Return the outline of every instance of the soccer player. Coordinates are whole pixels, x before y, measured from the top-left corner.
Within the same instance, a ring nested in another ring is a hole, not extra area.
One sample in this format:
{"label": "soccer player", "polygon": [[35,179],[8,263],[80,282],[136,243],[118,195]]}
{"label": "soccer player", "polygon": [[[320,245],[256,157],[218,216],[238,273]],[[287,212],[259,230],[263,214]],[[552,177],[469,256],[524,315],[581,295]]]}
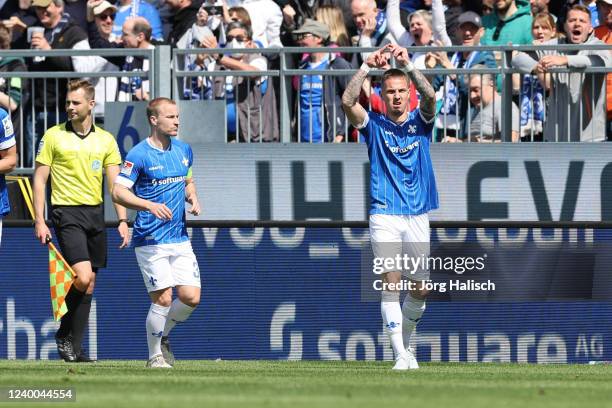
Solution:
{"label": "soccer player", "polygon": [[[370,55],[353,77],[343,95],[343,107],[352,125],[359,129],[367,142],[371,172],[371,202],[369,219],[370,237],[375,257],[385,257],[390,249],[418,256],[423,255],[428,256],[430,235],[428,211],[438,208],[438,198],[429,149],[435,115],[435,92],[428,80],[411,63],[406,49],[394,44],[389,44]],[[410,337],[425,309],[425,299],[428,293],[423,284],[430,276],[426,267],[410,272],[410,280],[414,285],[407,295],[401,307],[399,302],[400,292],[395,290],[383,290],[381,294],[381,315],[395,355],[395,370],[418,369],[418,364],[410,346]],[[387,111],[386,115],[366,111],[358,102],[361,87],[371,68],[388,68],[391,56],[404,69],[387,69],[382,78],[382,95]],[[410,80],[421,96],[418,108],[409,113],[408,106]],[[383,283],[397,283],[401,281],[402,273],[399,268],[392,268],[383,274]],[[389,257],[396,256],[393,251]]]}
{"label": "soccer player", "polygon": [[[132,242],[143,278],[152,303],[146,321],[147,338],[149,353],[148,368],[171,368],[174,363],[174,357],[171,351],[168,336],[176,323],[183,322],[190,316],[200,299],[200,278],[198,264],[188,237],[185,222],[185,201],[191,204],[190,213],[196,215],[200,214],[200,206],[192,176],[193,153],[189,145],[176,139],[179,125],[179,116],[176,102],[167,98],[156,98],[148,104],[147,115],[151,131],[150,136],[135,146],[128,154],[113,189],[113,198],[115,202],[138,211],[134,225]],[[174,286],[177,290],[177,299],[172,300]]]}
{"label": "soccer player", "polygon": [[[73,80],[68,83],[66,110],[69,121],[47,129],[40,143],[33,180],[35,220],[35,235],[44,246],[51,235],[45,219],[46,183],[51,174],[51,202],[53,206],[51,216],[63,256],[77,275],[65,299],[68,311],[62,318],[60,326],[55,336],[59,354],[67,362],[93,362],[82,350],[81,344],[88,321],[95,282],[98,269],[106,267],[106,233],[102,192],[103,170],[106,170],[107,186],[112,186],[119,171],[121,159],[115,137],[94,124],[92,114],[95,104],[95,91],[93,85],[85,80]],[[126,209],[116,204],[115,209],[120,220],[118,230],[122,240],[120,249],[128,245],[128,230]]]}
{"label": "soccer player", "polygon": [[5,178],[5,174],[9,173],[16,167],[17,158],[16,141],[10,114],[5,110],[0,107],[0,239],[1,241],[2,227],[2,218],[10,212],[10,207],[7,187]]}

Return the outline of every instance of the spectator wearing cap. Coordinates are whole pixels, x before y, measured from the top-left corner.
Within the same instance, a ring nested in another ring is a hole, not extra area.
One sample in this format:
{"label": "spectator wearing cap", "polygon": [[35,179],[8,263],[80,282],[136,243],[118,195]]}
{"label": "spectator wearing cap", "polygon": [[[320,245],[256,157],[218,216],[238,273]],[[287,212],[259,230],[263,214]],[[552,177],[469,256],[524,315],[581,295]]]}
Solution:
{"label": "spectator wearing cap", "polygon": [[[344,76],[326,76],[315,74],[317,75],[302,75],[299,79],[297,106],[299,122],[299,141],[304,142],[316,143],[329,142],[341,142],[345,140],[345,116],[342,108],[341,97],[348,84],[349,78]],[[304,23],[294,34],[299,45],[303,47],[318,48],[326,46],[330,35],[329,29],[324,23],[307,18]],[[350,65],[346,60],[332,53],[324,52],[314,52],[300,62],[300,69],[307,70],[326,70],[349,69]]]}
{"label": "spectator wearing cap", "polygon": [[[443,76],[437,75],[433,82],[434,89],[438,90],[444,87],[442,108],[439,115],[436,119],[436,128],[445,129],[442,134],[447,142],[454,142],[459,135],[466,135],[468,107],[468,85],[463,75],[451,75]],[[471,68],[476,65],[480,65],[490,68],[496,68],[495,56],[490,51],[473,51],[455,52],[449,60],[447,53],[443,52],[430,53],[429,55],[435,59],[438,65],[446,69],[465,68]],[[480,39],[484,32],[481,17],[473,11],[466,11],[458,17],[458,36],[461,46],[472,47],[480,45]]]}
{"label": "spectator wearing cap", "polygon": [[[64,0],[33,0],[32,4],[43,30],[31,34],[31,48],[40,50],[63,49],[90,49],[86,32],[76,24],[64,10]],[[34,139],[43,135],[46,126],[53,125],[65,120],[65,113],[62,109],[56,110],[57,106],[62,106],[66,96],[67,80],[52,78],[48,79],[34,79],[32,87],[37,91],[31,101],[34,105],[34,113],[28,108],[27,124],[25,128],[27,137],[24,146],[25,166],[31,165]],[[92,56],[74,56],[72,57],[36,57],[28,60],[28,70],[33,71],[52,71],[95,72],[100,70],[104,62],[100,57]]]}
{"label": "spectator wearing cap", "polygon": [[[107,41],[110,39],[117,8],[106,0],[95,0],[87,3],[87,9],[86,16],[88,24],[88,29],[89,37],[99,36]],[[117,96],[118,82],[117,77],[110,76],[98,78],[93,81],[95,87],[96,97],[96,103],[94,111],[97,123],[103,125],[105,102],[110,102],[115,101]],[[101,71],[119,71],[119,66],[114,64],[105,59]]]}
{"label": "spectator wearing cap", "polygon": [[494,12],[483,17],[482,22],[485,31],[481,41],[482,45],[507,45],[510,43],[514,45],[528,45],[532,43],[532,37],[530,29],[532,22],[531,9],[529,4],[518,6],[516,0],[497,0],[494,4]]}
{"label": "spectator wearing cap", "polygon": [[100,36],[106,40],[110,41],[114,22],[116,16],[117,8],[108,1],[106,0],[102,0],[104,1],[88,2],[87,12],[88,30],[97,30]]}
{"label": "spectator wearing cap", "polygon": [[284,45],[294,45],[294,39],[293,32],[300,27],[301,27],[306,19],[316,19],[316,14],[319,7],[319,1],[287,0],[281,0],[276,2],[282,7],[283,21],[281,29],[282,35],[282,40]]}
{"label": "spectator wearing cap", "polygon": [[[601,25],[595,29],[595,36],[605,43],[611,45],[612,45],[612,0],[598,0],[597,5],[599,12],[599,17]],[[608,73],[606,81],[606,90],[607,99],[606,103],[607,107],[607,122],[606,126],[607,130],[607,140],[612,142],[612,73]]]}
{"label": "spectator wearing cap", "polygon": [[[547,100],[546,119],[544,126],[544,139],[554,141],[603,141],[606,137],[606,115],[605,111],[606,91],[605,76],[601,74],[585,74],[581,72],[550,72],[551,68],[567,68],[612,67],[612,55],[609,50],[600,50],[558,51],[544,48],[531,53],[519,52],[512,60],[512,66],[527,74],[534,74],[540,77],[545,90],[549,92]],[[594,36],[589,8],[576,4],[569,11],[564,25],[565,37],[552,39],[543,43],[544,46],[568,44],[605,44]],[[550,80],[545,79],[550,75]]]}
{"label": "spectator wearing cap", "polygon": [[113,31],[111,37],[111,41],[121,40],[123,25],[128,18],[139,17],[145,18],[151,26],[152,32],[152,39],[162,42],[164,38],[163,29],[160,16],[158,9],[153,6],[146,1],[142,0],[119,0],[118,3],[119,3],[113,27]]}

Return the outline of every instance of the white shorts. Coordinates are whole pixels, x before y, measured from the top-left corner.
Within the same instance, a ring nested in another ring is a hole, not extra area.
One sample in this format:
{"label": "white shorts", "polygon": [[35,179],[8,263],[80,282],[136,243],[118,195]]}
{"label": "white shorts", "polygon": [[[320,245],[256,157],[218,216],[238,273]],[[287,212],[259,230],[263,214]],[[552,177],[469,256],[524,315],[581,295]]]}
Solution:
{"label": "white shorts", "polygon": [[395,258],[399,255],[402,256],[407,255],[412,258],[419,258],[423,259],[419,267],[406,269],[392,268],[387,268],[386,272],[401,270],[402,274],[411,280],[418,281],[428,280],[430,276],[426,260],[430,253],[430,230],[428,213],[415,216],[407,215],[396,215],[374,214],[369,216],[370,241],[375,258]]}
{"label": "white shorts", "polygon": [[148,292],[184,285],[186,286],[201,287],[199,267],[190,242],[187,241],[175,244],[162,244],[136,247],[135,251],[137,260]]}

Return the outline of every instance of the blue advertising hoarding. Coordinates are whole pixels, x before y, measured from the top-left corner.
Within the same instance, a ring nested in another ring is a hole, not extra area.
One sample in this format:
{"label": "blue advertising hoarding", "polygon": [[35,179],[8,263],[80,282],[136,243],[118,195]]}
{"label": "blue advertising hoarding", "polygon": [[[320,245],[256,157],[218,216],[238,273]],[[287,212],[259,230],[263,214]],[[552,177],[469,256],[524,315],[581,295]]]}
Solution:
{"label": "blue advertising hoarding", "polygon": [[[361,299],[361,253],[368,229],[353,228],[189,228],[193,247],[200,264],[203,291],[201,304],[188,321],[175,329],[170,339],[178,359],[346,359],[391,360],[392,352],[382,326],[379,303]],[[612,305],[609,282],[602,280],[612,269],[607,261],[596,256],[583,267],[588,270],[590,290],[546,299],[523,301],[429,301],[414,343],[419,361],[485,361],[555,363],[581,363],[600,360],[612,360]],[[0,296],[0,358],[58,359],[53,336],[57,323],[52,320],[49,296],[47,251],[34,240],[31,229],[5,227],[3,231]],[[150,304],[132,249],[118,250],[119,239],[115,230],[109,229],[109,265],[98,274],[88,336],[84,346],[97,359],[146,359],[145,320]],[[612,241],[612,230],[466,229],[433,229],[431,242],[474,241],[486,245],[499,241],[537,246],[554,240],[583,247]],[[526,275],[538,275],[538,270],[516,270],[516,275],[527,284]]]}

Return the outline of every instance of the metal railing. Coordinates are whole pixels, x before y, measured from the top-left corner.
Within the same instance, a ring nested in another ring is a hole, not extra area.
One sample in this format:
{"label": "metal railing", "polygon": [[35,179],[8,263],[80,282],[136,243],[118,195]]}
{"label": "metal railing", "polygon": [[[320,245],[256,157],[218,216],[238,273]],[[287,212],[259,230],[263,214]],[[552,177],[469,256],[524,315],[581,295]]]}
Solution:
{"label": "metal railing", "polygon": [[[194,71],[180,64],[189,55],[227,53],[228,49],[172,49],[168,46],[159,46],[152,50],[127,49],[119,50],[14,50],[0,51],[0,58],[15,57],[27,58],[56,57],[121,57],[136,56],[150,59],[150,71],[125,72],[120,70],[88,72],[0,72],[0,79],[19,78],[25,83],[19,90],[22,102],[13,113],[13,117],[19,119],[21,127],[18,137],[20,146],[30,146],[20,150],[21,167],[31,168],[34,157],[34,147],[42,135],[39,131],[29,135],[25,131],[27,126],[34,128],[37,114],[43,118],[40,126],[43,130],[59,121],[64,110],[63,101],[58,101],[51,107],[47,102],[48,85],[54,87],[58,95],[65,79],[85,77],[102,81],[141,78],[149,81],[150,97],[162,96],[186,99],[183,93],[185,80],[204,77],[221,79],[223,84],[228,77],[241,78],[247,89],[261,85],[266,79],[267,87],[275,91],[278,137],[266,139],[262,127],[254,129],[248,126],[246,137],[235,137],[236,141],[254,142],[277,141],[285,143],[296,142],[317,142],[311,136],[303,134],[299,104],[299,97],[307,83],[302,79],[318,77],[322,80],[334,77],[349,79],[356,69],[300,69],[295,66],[308,53],[320,52],[346,55],[348,60],[357,53],[374,51],[374,48],[336,47],[328,48],[310,48],[292,47],[273,49],[255,49],[231,50],[244,54],[264,54],[268,59],[268,68],[264,71],[230,71],[216,67],[206,71]],[[494,99],[493,104],[500,103],[500,110],[496,105],[491,111],[501,111],[501,117],[492,117],[491,121],[501,127],[496,141],[511,142],[513,126],[512,119],[513,105],[521,95],[513,84],[518,79],[521,83],[524,77],[517,69],[511,67],[512,53],[516,51],[533,52],[543,48],[536,46],[482,46],[478,47],[410,47],[409,53],[422,53],[438,51],[460,52],[467,51],[492,51],[498,58],[499,67],[483,69],[427,69],[423,72],[431,78],[439,74],[443,85],[450,75],[458,86],[460,78],[487,75],[493,75],[498,79],[499,99]],[[579,73],[584,83],[594,90],[605,78],[604,74],[612,73],[612,67],[593,67],[584,69],[557,68],[552,70],[553,74],[570,73]],[[457,117],[453,120],[443,109],[437,118],[435,142],[444,141],[460,128]],[[344,143],[360,140],[349,137],[351,129],[347,120],[342,123],[321,123],[323,144],[331,140],[325,137],[328,125],[332,130],[331,134],[344,133]],[[559,51],[575,53],[580,50],[609,50],[609,45],[560,45],[551,48]],[[519,125],[519,132],[525,142],[534,140],[541,131],[536,128],[527,131]],[[344,116],[339,103],[329,104],[332,117]],[[438,93],[440,107],[448,96],[448,91],[444,85]],[[256,120],[261,124],[268,120],[261,110],[255,109]],[[474,110],[482,110],[482,100],[480,106],[467,105],[467,118],[471,117]],[[102,99],[109,101],[116,100],[116,95],[103,95]],[[210,99],[228,100],[226,92]],[[582,139],[600,140],[602,136],[593,134]],[[234,126],[237,130],[241,128],[240,118],[236,115]],[[465,142],[486,138],[481,132],[480,138],[464,137]],[[471,133],[472,121],[466,120],[467,135]],[[371,70],[370,77],[381,75],[381,70]],[[555,137],[548,137],[547,141],[568,141]],[[315,104],[322,109],[320,117],[325,117],[324,105]],[[341,89],[332,89],[332,94],[341,95]],[[594,93],[591,93],[591,106],[595,106]],[[311,111],[314,105],[311,98],[308,103]],[[248,113],[258,107],[247,106]],[[36,80],[43,83],[41,88],[36,86]],[[253,117],[246,116],[247,126]],[[259,137],[255,137],[249,132],[260,133]],[[550,98],[555,98],[553,86]],[[555,104],[555,99],[550,99],[549,104]],[[226,134],[225,141],[231,141]],[[8,82],[7,93],[11,90]]]}
{"label": "metal railing", "polygon": [[[494,98],[488,110],[493,114],[491,118],[480,117],[481,121],[488,120],[500,127],[493,138],[484,134],[480,125],[480,135],[472,135],[472,121],[466,119],[484,108],[482,98],[479,105],[467,104],[465,123],[462,130],[463,134],[459,141],[491,141],[510,142],[518,138],[523,141],[533,141],[543,139],[542,123],[534,127],[533,109],[526,125],[521,123],[520,100],[524,94],[520,86],[526,76],[511,66],[513,52],[531,52],[544,49],[553,49],[565,52],[575,52],[581,50],[609,50],[609,45],[559,45],[554,47],[528,46],[433,47],[410,47],[409,53],[422,53],[438,51],[458,52],[469,51],[485,51],[494,53],[498,63],[497,68],[475,69],[448,69],[438,68],[422,70],[428,77],[441,76],[441,82],[446,84],[446,78],[453,76],[456,88],[461,77],[467,76],[467,80],[475,76],[492,75],[496,77],[499,98]],[[330,48],[312,48],[289,47],[280,49],[267,49],[231,50],[243,53],[263,53],[275,57],[278,62],[278,69],[265,71],[230,71],[214,68],[203,73],[177,68],[177,61],[186,56],[200,53],[206,55],[224,53],[225,49],[206,49],[174,50],[174,84],[178,83],[176,79],[206,77],[214,78],[220,76],[242,76],[250,78],[257,76],[279,77],[279,117],[281,141],[285,143],[302,141],[313,142],[312,138],[304,137],[300,131],[300,114],[296,112],[296,100],[301,92],[300,81],[296,81],[298,86],[291,87],[292,77],[303,78],[308,76],[337,77],[351,78],[356,69],[298,69],[293,66],[300,56],[316,52],[353,55],[359,52],[372,52],[375,48],[336,47]],[[582,69],[557,68],[550,70],[551,74],[578,73],[582,76],[581,82],[590,83],[591,90],[606,80],[603,74],[612,73],[612,67],[591,67]],[[433,141],[447,141],[450,127],[456,134],[461,126],[457,123],[453,126],[449,115],[441,109],[436,122],[436,136]],[[448,96],[446,86],[442,86],[438,91],[439,105],[443,106]],[[577,140],[600,140],[606,136],[591,134]],[[562,139],[556,134],[544,140],[551,141],[575,141],[575,139]],[[544,94],[543,107],[544,119],[539,122],[546,122],[547,100]],[[344,136],[349,134],[349,126],[346,120],[343,130]],[[370,77],[379,76],[383,71],[371,70]],[[591,106],[595,105],[595,93],[591,92]],[[341,106],[332,103],[330,109],[341,110]],[[551,99],[556,96],[554,85],[550,91]],[[583,118],[583,108],[580,104],[580,117]],[[320,141],[324,143],[328,140],[323,136]],[[320,127],[326,129],[322,119]],[[494,115],[499,109],[502,115]],[[555,104],[556,100],[552,99],[550,103]],[[349,138],[345,137],[343,141],[348,142]],[[337,116],[335,110],[331,116]],[[534,95],[533,88],[529,94]],[[174,97],[181,96],[175,92]],[[459,121],[456,114],[454,120]],[[469,95],[463,97],[469,99]]]}
{"label": "metal railing", "polygon": [[[9,95],[16,90],[19,94],[19,105],[10,113],[16,128],[20,172],[26,173],[32,170],[36,147],[46,129],[65,120],[64,100],[58,100],[64,95],[67,81],[76,78],[90,78],[96,86],[100,84],[103,91],[102,95],[97,95],[98,103],[93,113],[98,124],[103,121],[104,102],[117,100],[118,88],[122,80],[126,81],[129,88],[137,78],[151,81],[151,95],[154,97],[168,91],[164,90],[160,78],[162,74],[170,75],[155,62],[160,62],[164,50],[114,49],[112,50],[53,50],[49,51],[31,50],[10,50],[0,51],[0,58],[22,58],[26,60],[36,58],[40,60],[52,57],[83,57],[87,58],[106,57],[142,57],[151,61],[149,72],[124,72],[118,67],[114,70],[102,70],[102,60],[92,66],[101,69],[93,71],[10,71],[0,72],[0,76],[6,84],[5,93]],[[112,80],[116,81],[112,94],[107,93],[107,84]],[[19,89],[12,88],[12,79],[20,79]],[[128,93],[128,101],[133,96]]]}

